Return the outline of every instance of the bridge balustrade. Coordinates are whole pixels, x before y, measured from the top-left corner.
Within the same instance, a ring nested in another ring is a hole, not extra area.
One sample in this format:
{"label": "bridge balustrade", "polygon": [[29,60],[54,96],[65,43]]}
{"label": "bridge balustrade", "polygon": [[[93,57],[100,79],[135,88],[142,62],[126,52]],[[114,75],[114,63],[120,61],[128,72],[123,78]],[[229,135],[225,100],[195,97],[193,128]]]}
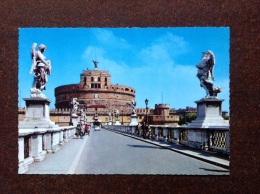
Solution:
{"label": "bridge balustrade", "polygon": [[[194,128],[196,129],[186,127],[174,126],[151,126],[151,131],[150,138],[155,140],[168,142],[170,143],[179,144],[190,147],[205,150],[210,150],[229,155],[230,153],[230,137],[229,128]],[[143,131],[141,126],[136,130],[135,126],[106,125],[106,129],[113,130],[133,135],[138,137],[143,135]]]}
{"label": "bridge balustrade", "polygon": [[25,173],[28,169],[29,165],[34,162],[38,162],[42,161],[47,153],[54,153],[58,151],[64,143],[69,142],[69,140],[73,138],[76,130],[76,126],[61,126],[63,127],[49,128],[26,129],[19,129],[19,135],[18,139],[19,153],[18,155],[19,165],[18,173],[21,174]]}

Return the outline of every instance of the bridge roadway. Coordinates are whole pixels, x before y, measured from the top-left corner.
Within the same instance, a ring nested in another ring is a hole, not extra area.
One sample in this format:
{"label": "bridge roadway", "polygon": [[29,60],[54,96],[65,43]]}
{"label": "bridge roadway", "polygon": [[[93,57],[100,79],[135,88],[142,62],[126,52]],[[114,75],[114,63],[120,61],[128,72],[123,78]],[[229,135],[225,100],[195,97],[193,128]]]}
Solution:
{"label": "bridge roadway", "polygon": [[[64,144],[61,150],[54,154],[47,154],[45,160],[29,165],[29,169],[25,174],[153,174],[176,175],[229,175],[229,169],[211,164],[212,162],[204,158],[210,158],[211,161],[214,160],[219,164],[224,163],[229,161],[218,157],[212,154],[199,151],[192,151],[192,149],[172,145],[170,148],[163,144],[158,142],[141,138],[135,138],[103,129],[100,131],[93,131],[92,129],[90,136],[86,136],[82,139],[73,139],[69,142]],[[177,153],[178,147],[184,154]],[[202,160],[197,158],[196,154],[202,156]],[[193,158],[191,152],[195,153]]]}

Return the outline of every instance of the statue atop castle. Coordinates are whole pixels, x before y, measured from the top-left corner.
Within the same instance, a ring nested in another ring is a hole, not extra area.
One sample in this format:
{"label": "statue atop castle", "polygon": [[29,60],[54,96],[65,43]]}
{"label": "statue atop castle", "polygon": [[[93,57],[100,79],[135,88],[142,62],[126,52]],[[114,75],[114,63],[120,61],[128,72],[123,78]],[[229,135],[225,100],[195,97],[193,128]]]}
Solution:
{"label": "statue atop castle", "polygon": [[[219,86],[215,88],[213,86],[212,80],[213,81],[215,81],[214,77],[214,73],[215,59],[213,52],[209,51],[207,51],[202,53],[203,55],[201,61],[196,66],[198,69],[197,77],[199,78],[200,82],[200,86],[204,88],[206,90],[206,94],[205,98],[217,98],[217,94],[221,92],[221,88]],[[212,81],[210,80],[211,77]]]}
{"label": "statue atop castle", "polygon": [[93,61],[95,70],[99,69],[98,68],[98,66],[97,66],[99,62],[94,60],[91,61]]}

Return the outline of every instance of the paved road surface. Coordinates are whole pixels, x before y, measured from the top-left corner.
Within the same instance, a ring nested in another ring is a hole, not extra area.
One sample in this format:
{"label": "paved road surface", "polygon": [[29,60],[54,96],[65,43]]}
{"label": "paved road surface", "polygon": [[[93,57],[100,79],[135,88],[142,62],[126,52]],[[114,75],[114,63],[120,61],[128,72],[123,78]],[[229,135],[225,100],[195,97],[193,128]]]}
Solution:
{"label": "paved road surface", "polygon": [[81,147],[82,154],[79,150],[78,156],[75,156],[74,161],[70,168],[70,172],[73,174],[154,174],[199,175],[229,175],[229,171],[225,169],[187,156],[148,143],[103,129],[100,131],[91,131],[91,135],[86,139],[85,144]]}

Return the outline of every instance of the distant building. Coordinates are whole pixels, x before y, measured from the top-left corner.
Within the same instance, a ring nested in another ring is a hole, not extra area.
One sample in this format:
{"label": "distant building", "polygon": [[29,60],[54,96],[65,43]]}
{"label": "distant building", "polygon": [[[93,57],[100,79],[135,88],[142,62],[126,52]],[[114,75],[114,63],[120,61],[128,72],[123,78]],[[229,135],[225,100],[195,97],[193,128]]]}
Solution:
{"label": "distant building", "polygon": [[[179,121],[179,125],[182,125],[187,123],[185,122],[190,122],[190,117],[189,119],[188,114],[193,113],[197,114],[195,113],[197,113],[197,108],[193,108],[193,107],[188,106],[184,109],[180,109],[182,108],[175,110],[176,109],[171,109],[170,114],[174,114],[178,115],[179,119],[180,117]],[[196,117],[195,115],[195,117],[194,120]]]}
{"label": "distant building", "polygon": [[179,116],[176,114],[170,114],[169,104],[155,104],[155,109],[147,109],[147,121],[146,118],[146,110],[145,108],[141,109],[136,109],[139,119],[138,118],[139,122],[140,122],[144,121],[151,125],[171,125],[175,126],[178,125],[179,120]]}
{"label": "distant building", "polygon": [[[197,113],[197,108],[193,108],[193,107],[188,106],[184,109],[181,109],[181,108],[177,110],[174,109],[174,113],[176,113],[178,115],[183,115],[184,116],[188,114],[189,113]],[[172,113],[172,112],[173,111],[169,112]]]}

